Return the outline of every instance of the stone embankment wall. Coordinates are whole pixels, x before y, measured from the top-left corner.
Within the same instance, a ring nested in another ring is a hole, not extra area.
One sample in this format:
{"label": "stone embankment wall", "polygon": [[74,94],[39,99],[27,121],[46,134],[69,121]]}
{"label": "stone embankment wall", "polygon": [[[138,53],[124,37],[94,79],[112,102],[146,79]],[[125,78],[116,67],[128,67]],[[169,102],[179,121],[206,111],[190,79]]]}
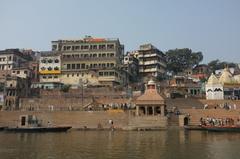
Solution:
{"label": "stone embankment wall", "polygon": [[18,125],[20,118],[19,120],[20,115],[35,115],[38,119],[42,120],[42,125],[48,125],[48,121],[53,125],[69,125],[73,127],[73,128],[77,128],[81,129],[86,128],[94,129],[101,128],[107,129],[111,127],[111,124],[109,124],[109,120],[112,120],[115,128],[120,129],[131,130],[139,128],[165,128],[167,123],[166,118],[158,116],[140,117],[131,116],[129,112],[107,111],[96,111],[92,112],[80,111],[0,111],[0,126],[6,126],[13,127]]}

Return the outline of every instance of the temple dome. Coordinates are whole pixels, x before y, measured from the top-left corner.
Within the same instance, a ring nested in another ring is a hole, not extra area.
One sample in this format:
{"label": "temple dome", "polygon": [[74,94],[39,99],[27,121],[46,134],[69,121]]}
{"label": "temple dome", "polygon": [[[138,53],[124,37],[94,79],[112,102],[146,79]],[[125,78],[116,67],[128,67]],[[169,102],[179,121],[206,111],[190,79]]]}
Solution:
{"label": "temple dome", "polygon": [[220,76],[219,81],[221,84],[232,83],[234,83],[234,81],[233,77],[228,68],[225,68],[223,71],[222,75]]}
{"label": "temple dome", "polygon": [[155,85],[156,84],[152,79],[148,81],[148,85]]}
{"label": "temple dome", "polygon": [[212,73],[208,80],[207,84],[211,85],[218,84],[219,84],[219,81],[217,77]]}
{"label": "temple dome", "polygon": [[136,104],[151,104],[149,105],[154,104],[152,105],[157,104],[165,104],[165,100],[164,99],[157,91],[156,83],[152,80],[148,81],[146,89],[143,95],[139,96],[136,100]]}
{"label": "temple dome", "polygon": [[235,75],[234,78],[235,82],[239,84],[240,84],[240,73],[239,75]]}

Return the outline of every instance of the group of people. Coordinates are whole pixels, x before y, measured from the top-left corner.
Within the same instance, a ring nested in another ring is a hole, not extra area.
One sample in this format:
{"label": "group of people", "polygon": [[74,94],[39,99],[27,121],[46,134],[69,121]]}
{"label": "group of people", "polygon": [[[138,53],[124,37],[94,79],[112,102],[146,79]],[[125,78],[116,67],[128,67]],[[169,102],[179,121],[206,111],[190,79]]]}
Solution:
{"label": "group of people", "polygon": [[206,118],[200,118],[200,121],[201,125],[208,126],[206,125],[217,126],[227,126],[236,125],[240,125],[240,119],[237,119],[236,123],[235,124],[234,119],[230,118],[220,118],[208,117]]}
{"label": "group of people", "polygon": [[[236,110],[237,108],[236,104],[231,105],[227,103],[223,103],[225,104],[220,104],[219,106],[218,104],[213,108],[215,109],[219,108],[229,110],[233,110],[231,109]],[[208,109],[209,108],[208,104],[205,104],[203,109]]]}

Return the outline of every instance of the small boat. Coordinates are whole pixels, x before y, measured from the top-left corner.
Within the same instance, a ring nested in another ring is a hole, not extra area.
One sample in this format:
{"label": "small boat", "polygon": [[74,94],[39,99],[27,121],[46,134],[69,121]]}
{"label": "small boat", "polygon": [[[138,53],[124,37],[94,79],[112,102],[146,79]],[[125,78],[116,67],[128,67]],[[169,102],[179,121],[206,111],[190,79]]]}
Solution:
{"label": "small boat", "polygon": [[72,128],[71,126],[55,126],[51,127],[8,127],[4,129],[5,131],[16,132],[65,132]]}
{"label": "small boat", "polygon": [[214,132],[240,132],[240,126],[233,125],[231,126],[203,126],[207,131]]}
{"label": "small boat", "polygon": [[6,128],[8,127],[0,127],[0,131],[2,131]]}
{"label": "small boat", "polygon": [[206,130],[203,126],[199,125],[190,125],[192,126],[188,125],[185,125],[184,128],[186,130],[192,130],[205,131]]}
{"label": "small boat", "polygon": [[47,123],[48,124],[42,124],[42,120],[40,120],[34,115],[21,115],[20,118],[20,120],[17,126],[13,127],[8,127],[4,128],[4,131],[13,132],[65,132],[72,128],[71,126],[57,126],[50,124],[49,120]]}

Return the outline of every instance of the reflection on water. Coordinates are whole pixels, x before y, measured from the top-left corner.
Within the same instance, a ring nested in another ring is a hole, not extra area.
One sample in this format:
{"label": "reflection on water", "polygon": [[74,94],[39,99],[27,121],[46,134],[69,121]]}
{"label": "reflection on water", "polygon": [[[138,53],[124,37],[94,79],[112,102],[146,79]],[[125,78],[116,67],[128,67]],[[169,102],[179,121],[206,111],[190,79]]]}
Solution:
{"label": "reflection on water", "polygon": [[205,158],[214,159],[239,158],[240,154],[239,148],[240,146],[240,134],[236,133],[212,133],[196,131],[186,132],[182,130],[175,129],[171,129],[167,131],[145,131],[140,132],[130,131],[118,131],[114,132],[110,131],[73,131],[66,133],[21,133],[8,133],[0,132],[0,158],[7,159],[56,159],[65,158],[63,159],[94,158],[104,159],[107,158],[149,158],[173,159],[171,158],[186,159],[190,158],[199,159]]}

